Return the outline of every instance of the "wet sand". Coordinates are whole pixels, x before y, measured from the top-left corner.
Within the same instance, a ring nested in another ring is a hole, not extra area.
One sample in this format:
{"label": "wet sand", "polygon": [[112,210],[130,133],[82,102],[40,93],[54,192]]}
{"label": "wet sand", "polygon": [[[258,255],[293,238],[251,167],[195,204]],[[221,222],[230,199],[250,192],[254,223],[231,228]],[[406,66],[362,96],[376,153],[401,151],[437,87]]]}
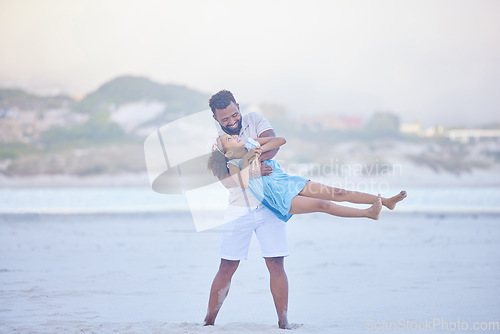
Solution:
{"label": "wet sand", "polygon": [[[214,327],[200,326],[205,314],[210,285],[218,266],[218,246],[220,234],[216,229],[196,234],[189,214],[180,212],[149,214],[63,215],[0,215],[0,333],[284,333],[277,328],[275,311],[269,289],[268,275],[256,239],[252,241],[249,260],[242,262],[234,277],[231,290]],[[433,323],[433,332],[448,332],[441,327],[467,323],[500,321],[498,292],[500,288],[500,216],[493,214],[428,214],[396,213],[383,210],[380,220],[334,218],[320,214],[295,216],[288,224],[291,255],[285,260],[290,286],[289,318],[292,323],[302,324],[295,333],[333,333],[401,332],[401,328],[386,331],[384,326],[408,326],[406,332],[413,332],[409,326]]]}

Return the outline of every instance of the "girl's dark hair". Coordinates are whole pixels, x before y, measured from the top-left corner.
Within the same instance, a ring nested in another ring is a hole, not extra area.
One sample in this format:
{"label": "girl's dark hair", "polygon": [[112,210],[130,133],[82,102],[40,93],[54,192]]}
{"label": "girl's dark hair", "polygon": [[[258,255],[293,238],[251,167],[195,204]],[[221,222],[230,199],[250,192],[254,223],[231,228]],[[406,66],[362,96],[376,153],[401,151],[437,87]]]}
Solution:
{"label": "girl's dark hair", "polygon": [[214,150],[216,151],[213,151],[208,160],[207,164],[207,168],[212,171],[213,175],[220,179],[221,180],[227,177],[227,176],[229,172],[227,166],[227,160],[224,154],[218,150]]}

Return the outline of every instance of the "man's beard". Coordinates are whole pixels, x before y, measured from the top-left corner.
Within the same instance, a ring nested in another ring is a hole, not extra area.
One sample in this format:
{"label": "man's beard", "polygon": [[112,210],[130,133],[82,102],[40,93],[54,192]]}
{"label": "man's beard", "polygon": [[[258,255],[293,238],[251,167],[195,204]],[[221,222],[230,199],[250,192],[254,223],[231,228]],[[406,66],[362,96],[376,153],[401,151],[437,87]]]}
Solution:
{"label": "man's beard", "polygon": [[231,128],[225,127],[221,125],[222,130],[226,133],[230,135],[239,135],[240,131],[242,127],[241,118],[238,122],[238,124],[237,128]]}

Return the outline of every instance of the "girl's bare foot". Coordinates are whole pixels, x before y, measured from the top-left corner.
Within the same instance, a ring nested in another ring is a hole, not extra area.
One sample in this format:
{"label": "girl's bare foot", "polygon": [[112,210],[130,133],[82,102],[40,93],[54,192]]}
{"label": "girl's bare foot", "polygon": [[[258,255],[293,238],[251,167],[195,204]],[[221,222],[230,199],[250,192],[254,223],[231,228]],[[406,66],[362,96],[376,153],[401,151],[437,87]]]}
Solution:
{"label": "girl's bare foot", "polygon": [[398,202],[403,200],[403,199],[407,197],[407,192],[405,191],[401,191],[400,193],[390,198],[384,199],[383,201],[383,205],[387,207],[388,209],[393,210]]}
{"label": "girl's bare foot", "polygon": [[379,219],[379,215],[382,208],[382,200],[380,196],[380,194],[378,194],[378,198],[377,199],[370,208],[366,209],[367,211],[367,217],[372,219],[377,220]]}

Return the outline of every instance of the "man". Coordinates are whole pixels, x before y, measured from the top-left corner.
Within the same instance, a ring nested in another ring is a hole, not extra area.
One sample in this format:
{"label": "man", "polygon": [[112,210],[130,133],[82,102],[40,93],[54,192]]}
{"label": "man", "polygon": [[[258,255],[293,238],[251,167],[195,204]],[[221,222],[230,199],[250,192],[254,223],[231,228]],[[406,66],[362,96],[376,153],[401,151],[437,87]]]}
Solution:
{"label": "man", "polygon": [[[290,329],[287,317],[288,297],[288,282],[284,266],[284,257],[288,255],[288,246],[285,223],[277,218],[271,211],[261,204],[246,190],[223,181],[226,187],[231,188],[229,205],[226,211],[226,218],[230,226],[222,237],[220,249],[221,260],[219,268],[211,287],[207,314],[204,321],[204,325],[214,325],[216,317],[229,290],[231,279],[241,260],[246,259],[251,238],[254,232],[258,239],[264,259],[270,274],[270,287],[278,317],[279,328]],[[260,114],[252,113],[242,116],[240,112],[239,105],[230,91],[222,90],[210,98],[209,103],[214,118],[220,125],[220,134],[238,135],[241,140],[260,137],[275,137],[274,130],[266,119]],[[278,149],[261,154],[261,175],[269,175],[272,171],[271,167],[262,163],[262,161],[273,158]]]}

